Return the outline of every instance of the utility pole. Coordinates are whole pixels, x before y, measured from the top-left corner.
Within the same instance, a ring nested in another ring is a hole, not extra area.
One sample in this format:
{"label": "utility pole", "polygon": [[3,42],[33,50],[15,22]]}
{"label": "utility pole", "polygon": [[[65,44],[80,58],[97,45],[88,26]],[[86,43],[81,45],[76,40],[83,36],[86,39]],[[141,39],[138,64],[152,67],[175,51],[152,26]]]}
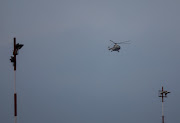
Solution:
{"label": "utility pole", "polygon": [[164,98],[166,98],[168,93],[171,93],[167,91],[165,91],[164,92],[163,87],[162,85],[162,90],[159,90],[159,97],[163,98],[162,99],[162,123],[164,123],[164,117],[163,106]]}
{"label": "utility pole", "polygon": [[10,60],[13,64],[14,68],[14,111],[15,123],[17,123],[17,100],[16,85],[16,55],[18,55],[18,50],[22,48],[23,46],[23,44],[18,44],[20,43],[16,44],[16,38],[14,38],[14,44],[13,57],[12,55]]}

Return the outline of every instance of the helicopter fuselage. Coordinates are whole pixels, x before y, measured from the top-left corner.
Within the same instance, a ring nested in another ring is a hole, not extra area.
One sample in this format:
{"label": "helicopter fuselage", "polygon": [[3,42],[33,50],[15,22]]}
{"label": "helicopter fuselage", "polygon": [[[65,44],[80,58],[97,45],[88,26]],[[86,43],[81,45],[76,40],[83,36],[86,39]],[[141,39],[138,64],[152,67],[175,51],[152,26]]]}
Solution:
{"label": "helicopter fuselage", "polygon": [[111,48],[108,49],[112,51],[110,52],[114,51],[118,51],[118,53],[121,47],[117,44],[116,44]]}

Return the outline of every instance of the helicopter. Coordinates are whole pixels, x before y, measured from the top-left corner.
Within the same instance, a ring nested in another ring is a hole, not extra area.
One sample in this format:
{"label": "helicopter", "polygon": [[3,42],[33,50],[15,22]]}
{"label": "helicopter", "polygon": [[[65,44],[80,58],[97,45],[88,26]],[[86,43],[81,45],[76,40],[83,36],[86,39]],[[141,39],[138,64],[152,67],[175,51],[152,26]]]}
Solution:
{"label": "helicopter", "polygon": [[113,44],[114,42],[114,46],[110,48],[109,46],[108,49],[111,50],[111,52],[114,51],[120,52],[118,51],[121,49],[120,45],[117,44],[131,44],[129,43],[130,41],[130,40],[117,43],[111,40],[110,40]]}

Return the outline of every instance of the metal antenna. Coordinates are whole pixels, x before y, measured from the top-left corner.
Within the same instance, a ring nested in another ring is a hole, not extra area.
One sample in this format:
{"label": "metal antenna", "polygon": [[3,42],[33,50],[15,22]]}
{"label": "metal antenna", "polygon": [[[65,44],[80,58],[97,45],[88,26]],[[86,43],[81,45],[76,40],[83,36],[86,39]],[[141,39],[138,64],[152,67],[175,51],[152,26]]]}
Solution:
{"label": "metal antenna", "polygon": [[159,97],[163,98],[162,99],[162,123],[164,123],[164,117],[163,106],[164,98],[166,98],[168,93],[171,93],[167,91],[165,91],[164,92],[163,87],[162,85],[162,90],[159,90]]}
{"label": "metal antenna", "polygon": [[14,68],[14,111],[15,123],[17,123],[17,100],[16,85],[16,55],[18,55],[18,50],[22,48],[23,46],[23,44],[18,44],[20,43],[16,44],[16,38],[14,38],[14,44],[13,57],[12,55],[10,60],[13,64]]}

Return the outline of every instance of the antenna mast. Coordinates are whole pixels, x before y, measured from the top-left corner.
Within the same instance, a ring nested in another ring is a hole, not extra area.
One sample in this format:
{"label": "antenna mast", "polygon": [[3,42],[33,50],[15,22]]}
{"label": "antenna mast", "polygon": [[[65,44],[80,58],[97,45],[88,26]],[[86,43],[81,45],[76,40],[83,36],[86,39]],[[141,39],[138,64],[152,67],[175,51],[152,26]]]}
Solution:
{"label": "antenna mast", "polygon": [[10,60],[13,64],[14,68],[14,111],[15,123],[17,123],[17,100],[16,85],[16,55],[18,55],[18,50],[22,48],[23,46],[23,44],[18,44],[20,43],[16,44],[16,39],[14,36],[14,44],[13,57],[12,55]]}
{"label": "antenna mast", "polygon": [[162,85],[162,90],[159,91],[159,97],[163,98],[162,99],[162,123],[164,123],[164,117],[163,106],[164,98],[166,98],[168,93],[171,93],[167,91],[165,91],[164,92],[163,87]]}

